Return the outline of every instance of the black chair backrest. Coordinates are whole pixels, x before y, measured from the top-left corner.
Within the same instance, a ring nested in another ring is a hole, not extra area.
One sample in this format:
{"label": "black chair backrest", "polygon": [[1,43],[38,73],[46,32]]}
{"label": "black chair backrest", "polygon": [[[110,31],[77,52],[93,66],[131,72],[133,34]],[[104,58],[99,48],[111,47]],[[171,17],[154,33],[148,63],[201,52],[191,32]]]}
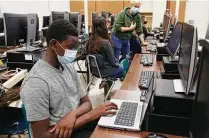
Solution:
{"label": "black chair backrest", "polygon": [[[102,55],[98,54],[93,54],[93,55],[96,59],[99,69],[103,68],[104,66],[104,57]],[[90,57],[90,67],[92,68],[96,68],[97,67],[94,59]]]}

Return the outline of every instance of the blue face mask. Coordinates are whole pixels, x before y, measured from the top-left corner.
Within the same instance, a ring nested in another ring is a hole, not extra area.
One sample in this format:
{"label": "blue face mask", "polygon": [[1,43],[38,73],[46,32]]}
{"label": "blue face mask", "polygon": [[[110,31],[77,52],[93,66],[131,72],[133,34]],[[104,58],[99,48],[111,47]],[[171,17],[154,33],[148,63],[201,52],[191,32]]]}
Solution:
{"label": "blue face mask", "polygon": [[61,45],[59,42],[60,47],[62,47],[63,49],[64,50],[65,50],[64,56],[61,56],[57,54],[58,61],[63,64],[69,64],[73,62],[76,58],[77,52],[77,50],[72,50],[64,49]]}
{"label": "blue face mask", "polygon": [[132,15],[136,15],[139,11],[139,8],[133,7],[132,8]]}

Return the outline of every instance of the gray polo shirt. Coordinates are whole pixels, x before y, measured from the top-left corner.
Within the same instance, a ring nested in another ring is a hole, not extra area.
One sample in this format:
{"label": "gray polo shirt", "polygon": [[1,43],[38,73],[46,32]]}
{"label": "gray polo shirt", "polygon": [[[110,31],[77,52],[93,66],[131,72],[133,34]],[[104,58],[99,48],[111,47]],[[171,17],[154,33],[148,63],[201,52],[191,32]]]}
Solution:
{"label": "gray polo shirt", "polygon": [[50,126],[56,125],[56,122],[60,120],[60,118],[67,114],[70,111],[77,108],[80,103],[80,99],[86,95],[86,92],[78,76],[76,71],[72,65],[63,65],[64,70],[59,70],[53,67],[44,60],[39,60],[34,66],[29,73],[29,75],[25,78],[23,82],[22,87],[20,94],[21,98],[26,109],[27,120],[31,122],[43,120],[49,118],[50,120]]}

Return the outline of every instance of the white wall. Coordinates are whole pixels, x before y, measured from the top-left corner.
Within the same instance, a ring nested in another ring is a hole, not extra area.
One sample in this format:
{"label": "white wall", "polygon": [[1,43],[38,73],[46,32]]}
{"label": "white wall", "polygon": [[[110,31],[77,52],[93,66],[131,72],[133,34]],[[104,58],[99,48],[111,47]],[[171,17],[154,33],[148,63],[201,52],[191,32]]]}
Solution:
{"label": "white wall", "polygon": [[49,16],[52,10],[53,11],[69,11],[69,0],[49,0],[4,0],[0,0],[0,16],[2,16],[2,13],[7,13],[5,12],[12,13],[24,13],[22,14],[31,13],[37,13],[39,17],[39,29],[41,29],[43,23],[42,18],[43,20],[43,16]]}
{"label": "white wall", "polygon": [[152,9],[153,5],[153,0],[143,0],[142,3],[140,10],[140,12],[153,12],[153,7]]}
{"label": "white wall", "polygon": [[190,20],[194,20],[194,25],[197,26],[198,30],[198,37],[201,38],[205,38],[205,36],[207,28],[209,21],[209,1],[205,0],[187,0],[186,6],[185,17],[185,22],[188,22]]}
{"label": "white wall", "polygon": [[152,21],[153,20],[152,25],[153,29],[155,27],[159,27],[161,22],[163,21],[163,16],[166,9],[166,6],[167,0],[153,0],[153,8],[152,6],[153,12],[153,17]]}

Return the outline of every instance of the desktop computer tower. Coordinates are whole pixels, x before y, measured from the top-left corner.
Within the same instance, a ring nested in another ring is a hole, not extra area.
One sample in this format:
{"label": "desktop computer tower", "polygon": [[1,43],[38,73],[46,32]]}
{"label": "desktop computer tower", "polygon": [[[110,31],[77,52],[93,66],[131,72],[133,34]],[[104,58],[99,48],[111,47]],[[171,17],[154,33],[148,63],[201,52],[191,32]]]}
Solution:
{"label": "desktop computer tower", "polygon": [[13,50],[11,50],[7,51],[7,56],[8,60],[7,65],[8,69],[17,69],[15,68],[27,69],[29,71],[37,61],[43,57],[44,53],[44,51],[42,49],[31,52],[26,52],[18,51],[15,49]]}
{"label": "desktop computer tower", "polygon": [[156,79],[155,92],[154,90],[153,101],[151,107],[151,111],[150,111],[148,123],[148,131],[152,132],[163,133],[167,133],[175,135],[187,136],[188,134],[190,124],[190,120],[192,115],[194,98],[196,98],[192,95],[187,96],[184,94],[178,94],[174,92],[174,90],[173,81],[171,80],[160,79]]}
{"label": "desktop computer tower", "polygon": [[169,57],[170,56],[168,52],[166,50],[165,46],[157,46],[157,61],[161,61],[164,59],[162,58],[166,56]]}
{"label": "desktop computer tower", "polygon": [[166,56],[162,57],[163,65],[165,72],[168,72],[166,71],[171,72],[178,72],[178,60],[177,62],[175,61],[176,62],[171,62],[169,59],[169,57]]}

